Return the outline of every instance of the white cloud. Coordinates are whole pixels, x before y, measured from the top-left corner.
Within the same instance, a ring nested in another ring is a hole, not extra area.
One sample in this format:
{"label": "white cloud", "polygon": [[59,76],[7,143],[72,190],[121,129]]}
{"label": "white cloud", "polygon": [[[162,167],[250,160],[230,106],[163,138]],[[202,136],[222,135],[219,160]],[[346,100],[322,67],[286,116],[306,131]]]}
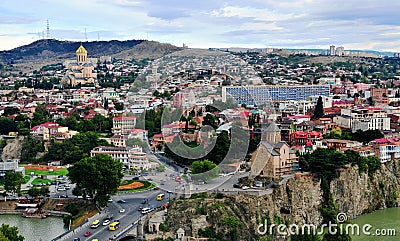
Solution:
{"label": "white cloud", "polygon": [[261,46],[292,47],[321,47],[328,48],[329,44],[342,45],[346,48],[355,48],[366,49],[370,48],[399,51],[399,36],[400,30],[398,18],[399,1],[383,0],[339,0],[335,1],[321,0],[228,0],[215,1],[193,0],[186,1],[182,0],[71,0],[67,1],[33,0],[23,0],[24,6],[22,11],[20,1],[8,1],[0,7],[0,35],[4,39],[0,43],[0,49],[15,47],[36,37],[35,32],[42,32],[46,30],[46,20],[49,19],[52,36],[73,40],[80,39],[86,27],[89,39],[97,39],[98,31],[102,40],[116,39],[145,38],[149,35],[151,39],[181,45],[184,41],[195,47]]}

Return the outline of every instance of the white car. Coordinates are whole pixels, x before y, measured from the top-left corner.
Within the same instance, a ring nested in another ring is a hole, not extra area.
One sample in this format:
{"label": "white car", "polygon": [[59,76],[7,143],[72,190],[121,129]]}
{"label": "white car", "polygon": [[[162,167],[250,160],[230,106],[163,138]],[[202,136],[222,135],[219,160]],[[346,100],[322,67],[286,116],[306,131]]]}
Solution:
{"label": "white car", "polygon": [[244,187],[243,185],[242,190],[246,190],[250,188],[251,187],[245,186]]}
{"label": "white car", "polygon": [[141,212],[142,214],[146,214],[152,211],[150,208],[146,207],[142,209]]}
{"label": "white car", "polygon": [[125,212],[125,209],[122,209],[118,212],[123,213]]}
{"label": "white car", "polygon": [[111,222],[111,220],[107,219],[103,221],[102,225],[105,226],[109,225]]}

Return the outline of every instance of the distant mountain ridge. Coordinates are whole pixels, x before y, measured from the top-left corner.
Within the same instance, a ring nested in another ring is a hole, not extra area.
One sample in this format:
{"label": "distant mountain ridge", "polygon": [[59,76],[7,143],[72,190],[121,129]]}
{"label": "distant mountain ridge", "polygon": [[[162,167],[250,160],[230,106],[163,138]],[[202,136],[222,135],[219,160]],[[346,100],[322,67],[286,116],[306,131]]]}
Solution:
{"label": "distant mountain ridge", "polygon": [[[43,63],[47,63],[61,62],[66,59],[74,58],[76,49],[82,44],[88,50],[88,57],[112,56],[116,56],[127,59],[132,58],[157,58],[169,53],[180,50],[181,48],[168,44],[144,40],[131,40],[121,41],[117,40],[105,41],[80,42],[66,41],[62,41],[54,39],[44,39],[42,40],[38,40],[30,44],[18,47],[11,50],[0,51],[0,62],[8,64],[20,64],[36,62]],[[149,52],[148,56],[145,52]]]}

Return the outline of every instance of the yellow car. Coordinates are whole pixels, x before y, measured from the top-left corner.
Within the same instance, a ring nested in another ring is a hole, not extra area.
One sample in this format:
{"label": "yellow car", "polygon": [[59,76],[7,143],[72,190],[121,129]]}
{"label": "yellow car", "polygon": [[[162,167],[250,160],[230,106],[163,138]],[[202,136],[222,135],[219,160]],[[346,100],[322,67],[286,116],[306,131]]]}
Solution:
{"label": "yellow car", "polygon": [[156,199],[158,200],[156,201],[160,201],[164,199],[164,194],[159,194]]}
{"label": "yellow car", "polygon": [[100,241],[97,239],[92,239],[92,241]]}

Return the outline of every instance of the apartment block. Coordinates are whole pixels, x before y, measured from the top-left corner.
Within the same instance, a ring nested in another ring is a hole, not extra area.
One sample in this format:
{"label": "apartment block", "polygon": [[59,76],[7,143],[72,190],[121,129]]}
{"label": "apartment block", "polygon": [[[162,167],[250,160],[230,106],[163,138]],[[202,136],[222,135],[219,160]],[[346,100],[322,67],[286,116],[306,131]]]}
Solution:
{"label": "apartment block", "polygon": [[233,98],[237,103],[249,105],[258,105],[266,103],[274,102],[278,102],[290,100],[306,100],[310,96],[330,96],[330,85],[289,85],[285,86],[279,85],[265,85],[263,86],[223,86],[222,91],[222,101],[225,102],[229,98]]}
{"label": "apartment block", "polygon": [[351,109],[341,109],[341,115],[333,118],[333,121],[342,127],[349,129],[354,132],[360,129],[364,131],[367,130],[390,130],[390,118],[385,111],[380,108],[376,108],[370,107],[371,108]]}

